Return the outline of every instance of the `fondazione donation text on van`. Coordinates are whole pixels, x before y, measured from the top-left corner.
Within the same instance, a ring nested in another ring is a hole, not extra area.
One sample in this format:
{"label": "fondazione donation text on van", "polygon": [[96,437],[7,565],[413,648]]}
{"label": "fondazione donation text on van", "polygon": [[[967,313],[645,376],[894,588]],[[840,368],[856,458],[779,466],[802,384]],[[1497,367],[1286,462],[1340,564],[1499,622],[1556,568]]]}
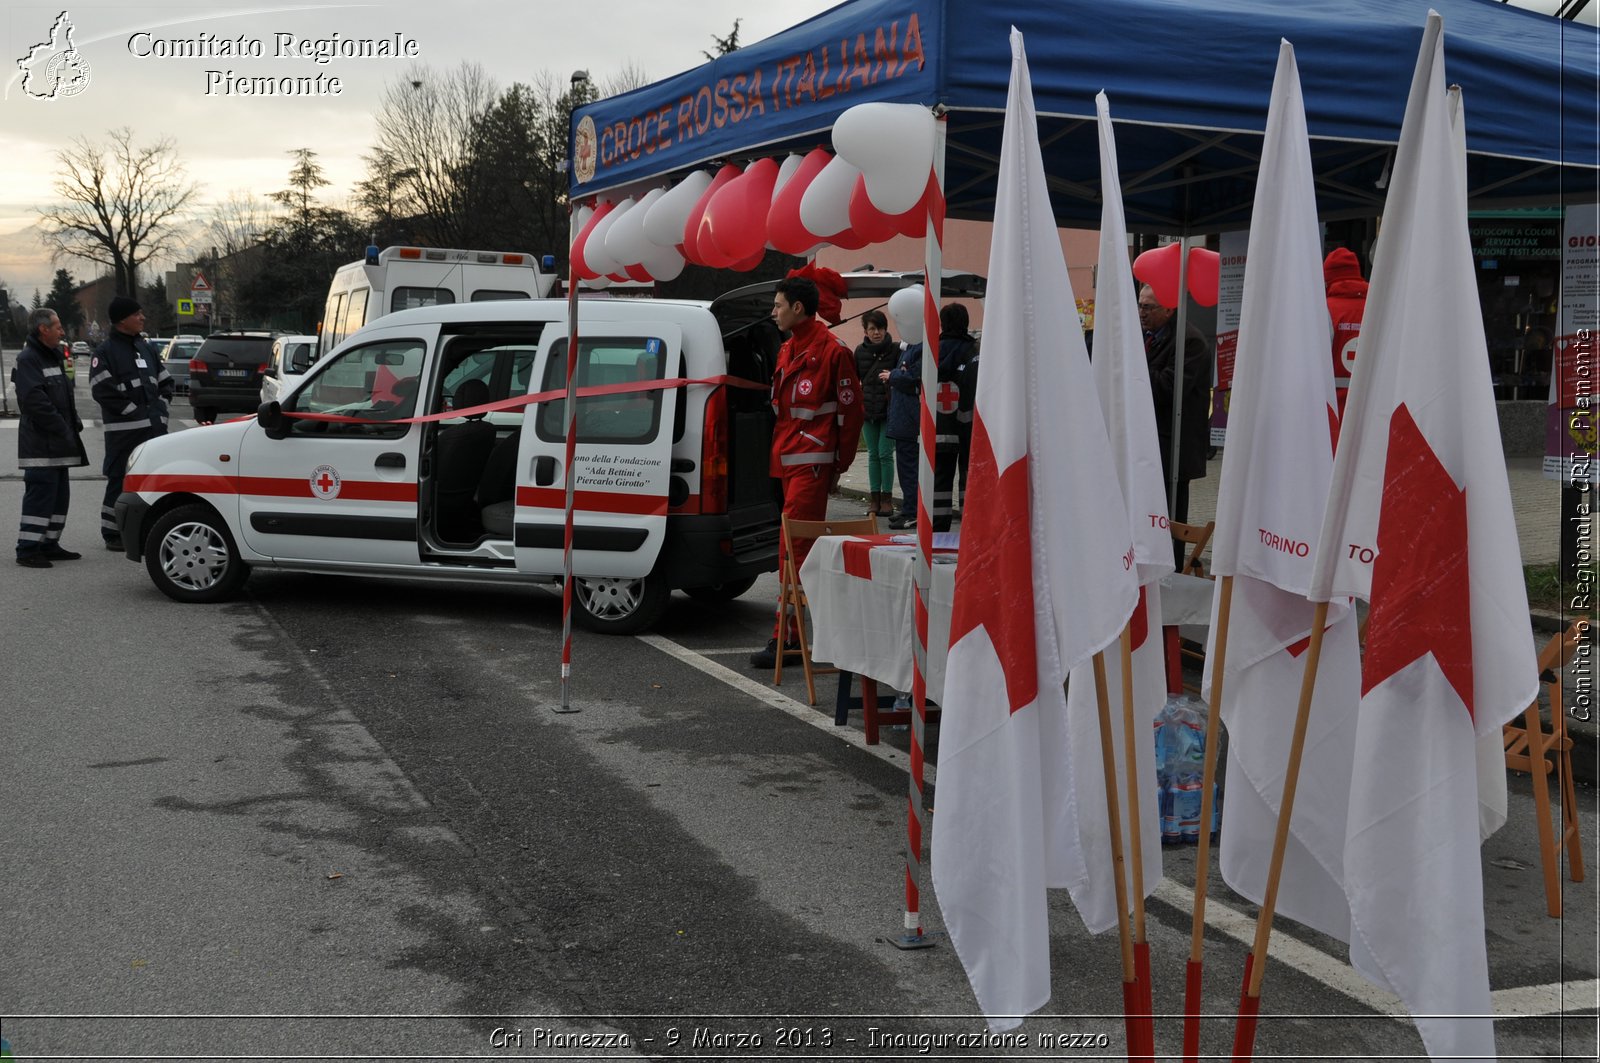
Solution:
{"label": "fondazione donation text on van", "polygon": [[[137,59],[160,59],[303,60],[321,66],[336,60],[375,59],[413,59],[422,55],[419,41],[401,32],[379,37],[349,37],[336,33],[318,38],[283,32],[262,36],[247,35],[227,36],[203,31],[192,36],[165,37],[141,30],[128,37],[127,49]],[[340,95],[344,89],[341,77],[321,71],[311,75],[250,75],[231,69],[206,69],[204,73],[204,95],[309,96]]]}

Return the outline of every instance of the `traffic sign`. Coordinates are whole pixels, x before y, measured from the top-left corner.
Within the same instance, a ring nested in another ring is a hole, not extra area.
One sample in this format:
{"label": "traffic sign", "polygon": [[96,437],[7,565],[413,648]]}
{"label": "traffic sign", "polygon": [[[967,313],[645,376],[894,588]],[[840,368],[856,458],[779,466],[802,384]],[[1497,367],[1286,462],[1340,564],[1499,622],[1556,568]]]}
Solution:
{"label": "traffic sign", "polygon": [[202,273],[196,272],[193,280],[191,286],[192,291],[196,292],[209,291],[211,287]]}
{"label": "traffic sign", "polygon": [[192,316],[194,313],[194,302],[189,299],[180,299],[177,300],[177,313],[181,316]]}
{"label": "traffic sign", "polygon": [[195,291],[191,293],[191,298],[194,303],[208,305],[212,303],[214,292],[207,290],[203,291]]}

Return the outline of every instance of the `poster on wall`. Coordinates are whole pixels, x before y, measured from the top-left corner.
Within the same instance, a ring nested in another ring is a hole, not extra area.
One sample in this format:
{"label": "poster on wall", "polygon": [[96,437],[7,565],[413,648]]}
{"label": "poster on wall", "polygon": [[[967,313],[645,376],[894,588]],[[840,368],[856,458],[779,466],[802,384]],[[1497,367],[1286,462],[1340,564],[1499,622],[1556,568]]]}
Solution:
{"label": "poster on wall", "polygon": [[1595,460],[1597,448],[1596,383],[1596,331],[1600,326],[1600,206],[1589,204],[1567,208],[1563,235],[1560,322],[1554,350],[1547,414],[1544,476],[1575,485],[1583,482],[1600,483],[1600,468]]}
{"label": "poster on wall", "polygon": [[1237,347],[1249,234],[1248,229],[1221,234],[1219,242],[1220,268],[1216,326],[1215,386],[1212,395],[1210,442],[1212,446],[1222,446],[1225,441],[1229,401]]}

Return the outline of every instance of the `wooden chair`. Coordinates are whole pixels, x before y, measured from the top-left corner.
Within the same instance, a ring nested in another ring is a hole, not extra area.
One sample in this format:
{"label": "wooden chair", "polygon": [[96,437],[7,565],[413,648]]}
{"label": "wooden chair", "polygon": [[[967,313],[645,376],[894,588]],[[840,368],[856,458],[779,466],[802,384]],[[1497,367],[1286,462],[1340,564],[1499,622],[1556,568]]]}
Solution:
{"label": "wooden chair", "polygon": [[1170,533],[1175,540],[1188,544],[1184,562],[1178,571],[1183,574],[1201,577],[1207,576],[1201,561],[1201,557],[1215,529],[1215,521],[1208,521],[1204,526],[1185,524],[1174,521],[1170,523]]}
{"label": "wooden chair", "polygon": [[[1200,692],[1198,683],[1185,683],[1182,679],[1182,666],[1185,661],[1192,662],[1204,670],[1204,646],[1178,637],[1176,627],[1167,632],[1168,684],[1169,692],[1176,693],[1188,690],[1198,696]],[[1174,521],[1170,523],[1170,531],[1174,540],[1186,544],[1185,560],[1178,570],[1181,574],[1210,579],[1201,563],[1201,557],[1215,529],[1215,520],[1202,525],[1191,525]]]}
{"label": "wooden chair", "polygon": [[808,600],[799,578],[793,545],[796,540],[813,540],[821,536],[844,535],[874,535],[879,532],[876,515],[844,520],[803,521],[794,520],[786,515],[782,517],[779,613],[786,619],[781,625],[773,677],[774,686],[781,685],[785,655],[783,651],[789,622],[793,622],[799,644],[809,706],[817,703],[814,681],[816,674],[837,674],[836,667],[818,668],[812,664],[807,626]]}
{"label": "wooden chair", "polygon": [[[1560,672],[1586,634],[1587,620],[1580,619],[1552,637],[1538,656],[1537,666],[1548,693],[1551,730],[1545,731],[1537,697],[1529,704],[1520,723],[1505,724],[1503,732],[1507,768],[1531,773],[1548,915],[1560,919],[1562,910],[1559,876],[1560,849],[1566,848],[1569,878],[1576,883],[1584,880],[1580,831],[1571,766],[1572,739],[1566,732]],[[1559,821],[1554,819],[1546,776],[1555,772],[1560,803]]]}

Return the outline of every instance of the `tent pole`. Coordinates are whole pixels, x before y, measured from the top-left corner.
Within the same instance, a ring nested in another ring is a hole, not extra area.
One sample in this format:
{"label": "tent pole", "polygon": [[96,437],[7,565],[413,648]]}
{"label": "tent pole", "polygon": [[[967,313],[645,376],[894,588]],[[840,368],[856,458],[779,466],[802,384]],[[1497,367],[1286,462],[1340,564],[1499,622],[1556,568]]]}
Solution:
{"label": "tent pole", "polygon": [[[1168,514],[1170,519],[1177,520],[1176,508],[1179,477],[1179,456],[1181,452],[1181,431],[1183,407],[1188,295],[1188,260],[1192,237],[1180,237],[1179,277],[1176,313],[1174,321],[1174,374],[1170,447],[1168,458]],[[1187,509],[1182,522],[1187,522]]]}
{"label": "tent pole", "polygon": [[924,757],[927,705],[928,605],[931,601],[932,514],[935,434],[931,403],[938,386],[939,300],[941,293],[945,153],[947,121],[942,109],[936,109],[935,142],[927,197],[928,226],[925,236],[924,332],[921,365],[921,392],[917,518],[917,554],[914,568],[916,605],[916,641],[914,648],[913,704],[905,861],[906,902],[903,934],[890,942],[902,949],[929,947],[934,943],[924,934],[920,917],[920,897],[924,807]]}

